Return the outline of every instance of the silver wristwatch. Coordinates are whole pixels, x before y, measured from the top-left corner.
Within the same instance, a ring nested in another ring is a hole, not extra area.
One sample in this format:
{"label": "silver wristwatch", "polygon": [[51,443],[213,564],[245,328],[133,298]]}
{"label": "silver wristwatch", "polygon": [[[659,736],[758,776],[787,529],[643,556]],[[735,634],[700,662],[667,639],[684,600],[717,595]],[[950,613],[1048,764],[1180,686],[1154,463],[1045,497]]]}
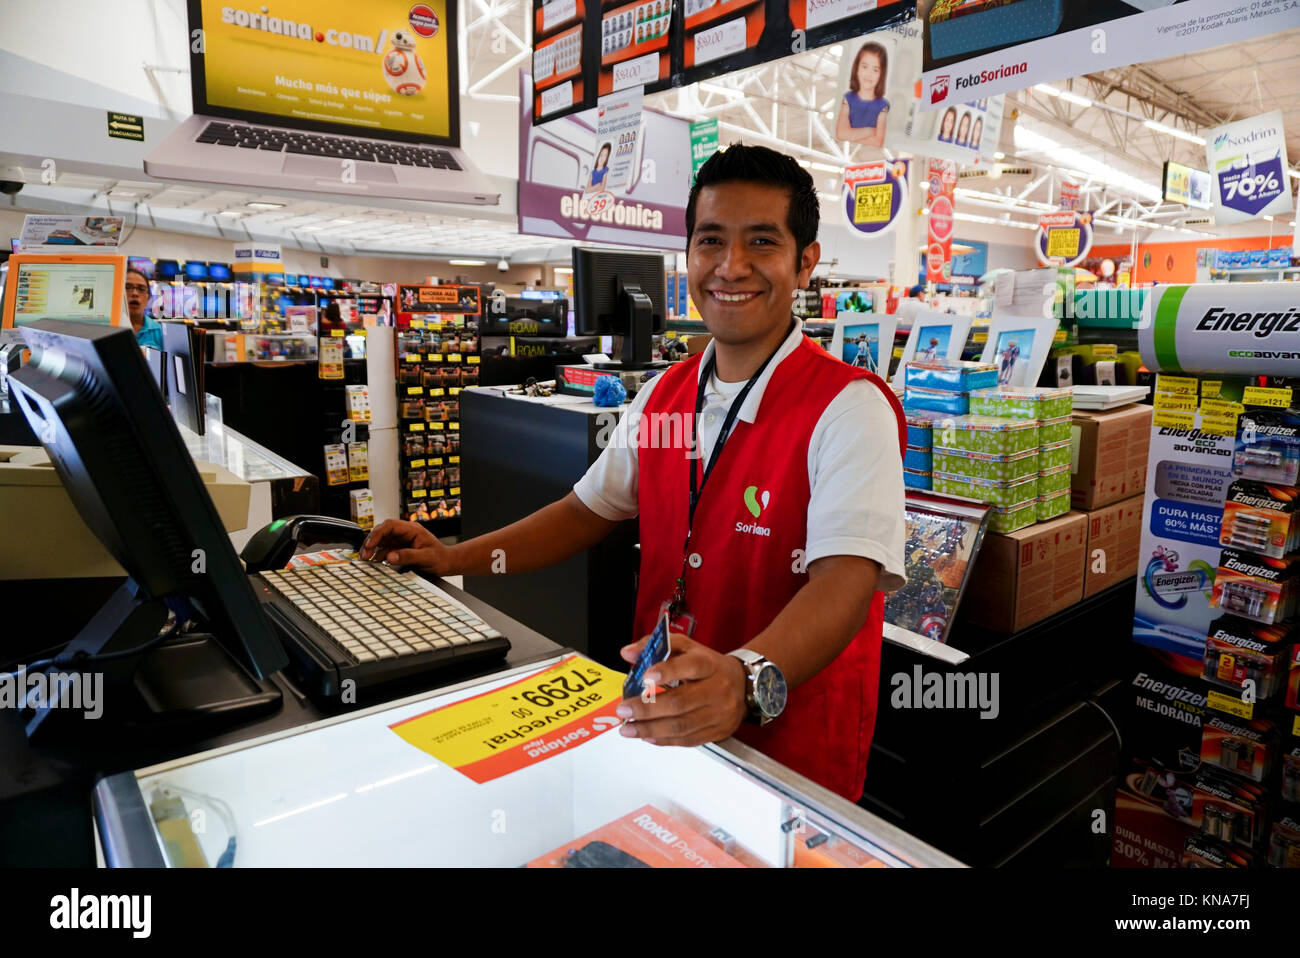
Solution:
{"label": "silver wristwatch", "polygon": [[742,662],[746,675],[746,704],[748,709],[747,720],[761,726],[767,725],[781,714],[785,707],[787,698],[787,688],[785,678],[779,667],[760,654],[748,649],[741,648],[728,653]]}

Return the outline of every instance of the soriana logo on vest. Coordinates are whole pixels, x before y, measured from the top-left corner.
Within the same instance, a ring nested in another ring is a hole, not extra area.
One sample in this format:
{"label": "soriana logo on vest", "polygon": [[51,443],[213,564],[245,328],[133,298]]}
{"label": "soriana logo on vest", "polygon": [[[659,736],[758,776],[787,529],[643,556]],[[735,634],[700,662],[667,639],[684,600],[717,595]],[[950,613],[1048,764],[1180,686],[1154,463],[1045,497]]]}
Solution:
{"label": "soriana logo on vest", "polygon": [[766,537],[770,537],[771,533],[770,527],[763,527],[758,521],[768,506],[771,498],[770,490],[759,491],[759,487],[755,485],[750,485],[743,492],[743,503],[755,522],[736,521],[735,531],[748,534]]}

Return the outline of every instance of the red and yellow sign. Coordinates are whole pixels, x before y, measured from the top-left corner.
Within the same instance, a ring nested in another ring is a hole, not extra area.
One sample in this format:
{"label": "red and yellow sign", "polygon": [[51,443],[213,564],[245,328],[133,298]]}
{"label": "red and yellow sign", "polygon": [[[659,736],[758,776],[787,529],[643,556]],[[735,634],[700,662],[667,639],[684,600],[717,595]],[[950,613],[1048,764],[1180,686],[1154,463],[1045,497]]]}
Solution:
{"label": "red and yellow sign", "polygon": [[926,265],[926,282],[945,283],[951,280],[951,248],[955,225],[954,196],[957,177],[957,165],[954,161],[930,159],[928,169],[926,203],[929,211]]}
{"label": "red and yellow sign", "polygon": [[622,724],[614,713],[622,697],[623,675],[575,654],[506,686],[431,711],[389,726],[404,740],[479,783],[487,782],[560,754]]}

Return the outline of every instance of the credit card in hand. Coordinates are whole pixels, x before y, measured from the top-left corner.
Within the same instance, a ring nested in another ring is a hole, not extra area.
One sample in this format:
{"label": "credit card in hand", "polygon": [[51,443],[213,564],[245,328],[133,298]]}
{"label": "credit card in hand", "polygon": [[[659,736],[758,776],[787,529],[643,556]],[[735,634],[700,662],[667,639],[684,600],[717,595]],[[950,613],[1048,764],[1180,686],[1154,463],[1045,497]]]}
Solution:
{"label": "credit card in hand", "polygon": [[671,650],[670,646],[668,617],[665,613],[660,618],[654,632],[646,644],[625,681],[623,688],[623,698],[640,697],[644,690],[644,676],[651,667],[660,663],[669,657]]}

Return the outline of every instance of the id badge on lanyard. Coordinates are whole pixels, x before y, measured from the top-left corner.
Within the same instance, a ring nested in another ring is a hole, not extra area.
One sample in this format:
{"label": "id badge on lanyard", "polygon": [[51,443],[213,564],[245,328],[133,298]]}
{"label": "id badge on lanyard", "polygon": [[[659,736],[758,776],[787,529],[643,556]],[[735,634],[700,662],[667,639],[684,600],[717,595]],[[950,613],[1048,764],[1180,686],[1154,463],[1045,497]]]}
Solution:
{"label": "id badge on lanyard", "polygon": [[[780,349],[779,343],[733,400],[724,420],[709,460],[697,485],[696,459],[692,456],[688,465],[689,484],[688,493],[688,528],[684,545],[681,573],[676,580],[673,598],[660,604],[659,615],[668,614],[671,631],[693,637],[697,619],[686,610],[686,581],[695,509],[726,441],[739,411],[752,388]],[[713,374],[715,360],[712,356],[700,373],[694,416],[691,425],[693,450],[698,448],[698,421],[702,412],[706,387]]]}

